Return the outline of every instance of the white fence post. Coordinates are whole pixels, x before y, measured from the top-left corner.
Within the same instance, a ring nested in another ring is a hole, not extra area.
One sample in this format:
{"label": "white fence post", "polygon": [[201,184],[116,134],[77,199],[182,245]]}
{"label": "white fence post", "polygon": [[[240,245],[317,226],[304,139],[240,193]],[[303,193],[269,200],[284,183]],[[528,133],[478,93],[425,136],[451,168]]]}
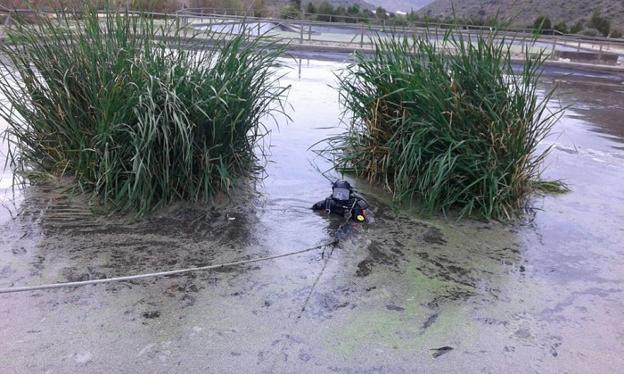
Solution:
{"label": "white fence post", "polygon": [[551,58],[552,59],[554,60],[556,55],[555,56],[556,48],[556,37],[553,37],[552,51]]}
{"label": "white fence post", "polygon": [[360,35],[360,48],[363,48],[364,40],[364,26],[365,25],[361,24],[360,29],[361,34]]}
{"label": "white fence post", "polygon": [[8,12],[4,23],[2,32],[0,32],[0,43],[3,43],[7,31],[10,26],[11,18],[11,12]]}

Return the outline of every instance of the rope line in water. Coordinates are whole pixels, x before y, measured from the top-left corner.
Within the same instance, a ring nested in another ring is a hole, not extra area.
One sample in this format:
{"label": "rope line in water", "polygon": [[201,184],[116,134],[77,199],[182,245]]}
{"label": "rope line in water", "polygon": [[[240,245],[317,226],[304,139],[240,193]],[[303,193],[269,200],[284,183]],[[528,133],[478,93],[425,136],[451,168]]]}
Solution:
{"label": "rope line in water", "polygon": [[338,239],[331,242],[308,248],[276,255],[251,259],[212,265],[159,272],[133,275],[99,279],[72,282],[68,282],[30,286],[0,288],[0,294],[23,292],[39,290],[44,290],[68,287],[77,287],[95,284],[134,280],[155,277],[175,275],[192,272],[209,270],[272,260],[285,257],[293,256],[335,245],[338,243]]}

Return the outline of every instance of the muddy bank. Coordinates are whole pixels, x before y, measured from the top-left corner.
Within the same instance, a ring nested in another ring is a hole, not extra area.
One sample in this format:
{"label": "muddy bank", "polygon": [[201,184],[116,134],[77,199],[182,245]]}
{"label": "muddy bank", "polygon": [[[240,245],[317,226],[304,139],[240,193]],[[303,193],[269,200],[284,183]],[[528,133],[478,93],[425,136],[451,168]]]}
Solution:
{"label": "muddy bank", "polygon": [[[624,219],[624,162],[618,110],[624,96],[618,82],[565,80],[558,99],[570,109],[549,140],[553,146],[546,177],[564,179],[573,188],[569,194],[535,197],[533,215],[514,225],[428,218],[391,212],[382,193],[359,184],[376,208],[374,226],[353,226],[338,247],[268,262],[180,276],[52,291],[0,296],[1,365],[7,372],[294,372],[500,372],[618,372],[624,370],[621,348],[624,337],[623,225]],[[71,198],[50,187],[32,187],[13,195],[3,174],[0,220],[0,287],[90,279],[231,261],[312,246],[333,237],[341,222],[309,211],[307,207],[328,194],[329,184],[309,162],[314,154],[304,151],[312,144],[337,130],[339,109],[331,85],[338,62],[304,61],[291,70],[287,78],[292,85],[293,123],[273,133],[268,178],[257,186],[258,194],[242,194],[235,202],[214,209],[210,206],[177,206],[131,225],[119,218],[94,216],[83,198]],[[328,166],[317,160],[320,170]]]}

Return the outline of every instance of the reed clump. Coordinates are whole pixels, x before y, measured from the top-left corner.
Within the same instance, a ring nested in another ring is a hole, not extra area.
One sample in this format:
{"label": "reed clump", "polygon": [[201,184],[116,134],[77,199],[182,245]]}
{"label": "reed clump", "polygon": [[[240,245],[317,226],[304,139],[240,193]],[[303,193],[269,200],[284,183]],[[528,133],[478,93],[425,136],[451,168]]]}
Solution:
{"label": "reed clump", "polygon": [[547,106],[554,92],[539,93],[537,86],[546,56],[542,52],[532,55],[525,49],[523,67],[515,73],[512,68],[512,47],[510,41],[492,34],[468,38],[450,29],[441,40],[431,37],[381,36],[375,40],[373,56],[359,54],[339,77],[340,98],[347,118],[347,132],[329,139],[327,150],[338,168],[367,178],[373,182],[380,183],[392,192],[397,203],[413,203],[426,212],[458,210],[461,215],[507,220],[517,215],[531,192],[544,186],[549,190],[564,188],[560,182],[544,182],[540,180],[540,167],[549,148],[537,148],[559,117],[559,111],[551,112]]}
{"label": "reed clump", "polygon": [[0,113],[9,125],[6,135],[11,143],[10,160],[16,171],[28,175],[45,173],[56,176],[70,176],[81,191],[92,193],[103,206],[122,211],[133,211],[140,215],[175,200],[208,200],[216,191],[227,191],[238,178],[255,174],[262,166],[262,140],[268,131],[262,122],[282,112],[287,88],[280,85],[277,59],[282,51],[269,41],[244,35],[223,35],[207,31],[200,34],[186,29],[176,20],[155,19],[146,14],[129,14],[122,11],[85,9],[74,12],[43,16],[13,25],[0,52],[5,55],[1,60],[0,95],[5,96]]}

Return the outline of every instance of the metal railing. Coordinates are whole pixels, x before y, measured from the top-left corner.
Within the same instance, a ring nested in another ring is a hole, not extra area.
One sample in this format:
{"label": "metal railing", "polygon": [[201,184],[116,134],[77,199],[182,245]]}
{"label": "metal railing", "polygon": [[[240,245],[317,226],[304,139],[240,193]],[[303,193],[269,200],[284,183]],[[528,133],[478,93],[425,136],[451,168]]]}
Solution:
{"label": "metal railing", "polygon": [[608,53],[614,50],[624,55],[624,40],[620,39],[589,37],[571,34],[564,34],[544,35],[526,32],[525,30],[515,30],[511,29],[503,30],[483,27],[471,28],[455,27],[451,29],[451,25],[441,24],[427,24],[420,26],[388,26],[381,24],[359,24],[339,22],[329,22],[301,19],[286,19],[267,17],[258,17],[239,15],[227,15],[215,13],[208,13],[207,8],[201,16],[190,12],[184,13],[178,13],[179,16],[198,20],[210,20],[213,26],[221,22],[237,22],[243,25],[248,24],[269,23],[277,25],[290,25],[291,32],[298,32],[298,37],[286,34],[285,36],[302,44],[306,42],[330,42],[331,40],[320,38],[315,38],[314,28],[325,28],[328,36],[334,30],[338,29],[344,32],[350,31],[352,38],[348,40],[333,40],[337,43],[350,45],[361,48],[371,43],[370,38],[377,34],[393,33],[397,34],[426,36],[441,39],[450,29],[455,35],[470,38],[480,35],[487,35],[495,31],[497,39],[504,38],[512,42],[524,45],[537,43],[543,49],[549,49],[553,52],[559,48],[581,52],[586,51]]}
{"label": "metal railing", "polygon": [[[486,25],[465,24],[437,22],[423,20],[415,21],[410,21],[408,25],[393,24],[391,17],[382,18],[376,17],[374,13],[369,17],[359,17],[346,15],[342,15],[318,13],[307,13],[301,11],[302,18],[290,19],[284,20],[293,21],[315,21],[333,24],[345,24],[362,23],[368,25],[372,25],[385,26],[386,28],[399,27],[413,28],[436,27],[441,29],[482,30],[488,32],[495,30],[499,32],[507,32],[531,34],[535,34],[536,30],[532,28],[520,27],[505,27]],[[276,16],[272,17],[262,16],[255,16],[259,12],[252,9],[248,9],[242,10],[238,8],[185,8],[177,11],[176,14],[197,15],[212,15],[265,18],[274,19],[284,19]],[[563,33],[554,29],[544,30],[544,36],[555,36],[568,37],[591,41],[607,41],[624,44],[624,38],[616,38]],[[319,20],[318,17],[328,19],[328,21]],[[343,20],[350,20],[346,22]]]}
{"label": "metal railing", "polygon": [[[226,25],[229,21],[232,25],[239,24],[246,28],[250,25],[256,26],[257,34],[261,34],[260,24],[265,23],[281,28],[281,35],[292,42],[326,45],[332,44],[338,47],[360,49],[372,46],[374,36],[391,33],[406,35],[423,36],[440,39],[451,29],[454,35],[469,38],[491,33],[495,28],[469,25],[455,25],[439,23],[404,26],[390,26],[380,23],[329,22],[307,19],[284,19],[272,17],[255,17],[249,14],[252,10],[231,14],[237,12],[221,8],[190,8],[179,10],[175,13],[143,12],[127,11],[132,14],[146,14],[166,18],[181,18],[190,27],[203,25],[212,28]],[[554,57],[558,47],[579,52],[588,51],[608,54],[612,51],[624,55],[624,40],[599,37],[590,37],[572,34],[539,35],[524,29],[497,29],[496,38],[503,38],[523,46],[536,42],[539,43],[541,49],[550,49]],[[33,9],[12,9],[0,8],[0,15],[5,14],[4,28],[9,27],[12,15],[20,13],[34,13]],[[54,14],[50,11],[43,10],[38,12]],[[325,30],[322,34],[318,29]]]}

